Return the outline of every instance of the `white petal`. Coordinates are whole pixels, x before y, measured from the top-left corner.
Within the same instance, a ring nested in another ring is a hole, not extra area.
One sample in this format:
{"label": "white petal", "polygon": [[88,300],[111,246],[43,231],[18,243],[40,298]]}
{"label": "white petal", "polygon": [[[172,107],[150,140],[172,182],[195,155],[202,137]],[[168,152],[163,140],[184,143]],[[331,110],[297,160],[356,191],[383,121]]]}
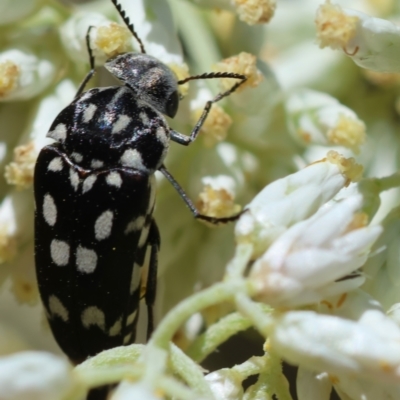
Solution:
{"label": "white petal", "polygon": [[[371,310],[366,312],[360,322],[356,322],[333,316],[320,315],[310,311],[288,312],[277,318],[276,323],[270,334],[271,344],[275,350],[291,363],[304,366],[309,369],[326,371],[330,373],[350,373],[370,379],[376,382],[398,382],[400,378],[400,330],[395,323],[378,311]],[[376,324],[381,324],[383,328],[379,328]]]}
{"label": "white petal", "polygon": [[64,359],[45,352],[35,352],[31,351],[18,353],[10,356],[0,358],[0,376],[1,398],[5,400],[21,400],[25,399],[36,400],[50,400],[65,399],[70,392],[77,386],[77,381],[74,375],[70,364]]}

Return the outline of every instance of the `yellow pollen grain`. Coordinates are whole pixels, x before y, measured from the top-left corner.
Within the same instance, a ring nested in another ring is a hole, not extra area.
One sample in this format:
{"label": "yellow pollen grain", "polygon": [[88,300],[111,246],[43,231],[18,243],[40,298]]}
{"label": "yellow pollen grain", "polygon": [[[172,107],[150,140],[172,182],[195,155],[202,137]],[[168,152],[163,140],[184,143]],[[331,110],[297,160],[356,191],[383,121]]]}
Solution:
{"label": "yellow pollen grain", "polygon": [[275,11],[276,5],[276,0],[234,0],[234,4],[236,8],[236,11],[240,19],[250,25],[263,24],[269,22],[273,16]]}
{"label": "yellow pollen grain", "polygon": [[342,114],[339,117],[334,127],[328,131],[327,136],[328,139],[331,144],[345,146],[343,147],[351,148],[355,153],[359,153],[359,147],[365,142],[366,134],[366,127],[363,121]]}
{"label": "yellow pollen grain", "polygon": [[351,182],[358,182],[362,178],[363,170],[363,166],[356,163],[354,158],[346,158],[335,151],[331,149],[328,153],[326,158],[328,162],[337,165],[341,173],[346,177],[348,181],[346,184],[347,186]]}
{"label": "yellow pollen grain", "polygon": [[[176,76],[178,81],[181,80],[185,79],[190,76],[189,75],[189,69],[186,63],[179,64],[171,63],[172,64],[168,64],[168,66]],[[189,88],[189,82],[179,85],[179,92],[182,97],[184,97],[187,95]]]}
{"label": "yellow pollen grain", "polygon": [[18,302],[26,304],[34,305],[38,302],[39,295],[37,287],[34,283],[25,279],[21,277],[13,277],[12,282],[12,287],[11,289],[16,298]]}
{"label": "yellow pollen grain", "polygon": [[[228,130],[232,123],[231,117],[218,105],[214,104],[211,109],[200,131],[204,140],[205,145],[208,147],[212,147],[217,143],[223,140],[227,137]],[[192,120],[195,124],[199,119],[204,109],[197,109],[192,112]]]}
{"label": "yellow pollen grain", "polygon": [[14,236],[9,234],[9,231],[6,225],[1,225],[0,228],[0,264],[9,261],[13,259],[16,254],[17,250],[17,242]]}
{"label": "yellow pollen grain", "polygon": [[321,48],[327,47],[331,47],[332,49],[345,48],[351,39],[355,36],[359,19],[357,16],[350,16],[344,13],[340,6],[332,4],[328,0],[318,8],[315,21],[317,33],[317,39]]}
{"label": "yellow pollen grain", "polygon": [[4,61],[0,62],[0,98],[5,97],[11,93],[17,86],[20,74],[20,70],[18,65],[9,60]]}
{"label": "yellow pollen grain", "polygon": [[33,142],[27,143],[29,144],[19,146],[14,149],[14,160],[6,166],[5,171],[5,178],[7,182],[11,185],[15,185],[17,189],[25,189],[31,186],[33,181],[34,169],[35,164],[37,156],[37,153]]}
{"label": "yellow pollen grain", "polygon": [[[222,72],[236,73],[245,75],[247,78],[246,82],[239,87],[236,92],[242,91],[244,87],[257,87],[264,78],[262,74],[257,68],[256,63],[257,59],[253,54],[242,52],[237,55],[223,60],[216,64],[214,68],[215,71]],[[236,81],[234,79],[224,78],[221,81],[221,86],[224,91],[229,89],[233,86]]]}
{"label": "yellow pollen grain", "polygon": [[240,205],[234,204],[234,199],[231,193],[224,189],[215,189],[208,185],[204,185],[203,191],[200,193],[199,198],[197,205],[199,212],[208,216],[220,218],[227,217],[231,216],[238,213],[241,209]]}
{"label": "yellow pollen grain", "polygon": [[96,33],[95,46],[103,52],[104,52],[108,59],[122,53],[126,52],[130,49],[131,41],[131,34],[127,28],[116,23],[113,22],[108,25],[97,27]]}

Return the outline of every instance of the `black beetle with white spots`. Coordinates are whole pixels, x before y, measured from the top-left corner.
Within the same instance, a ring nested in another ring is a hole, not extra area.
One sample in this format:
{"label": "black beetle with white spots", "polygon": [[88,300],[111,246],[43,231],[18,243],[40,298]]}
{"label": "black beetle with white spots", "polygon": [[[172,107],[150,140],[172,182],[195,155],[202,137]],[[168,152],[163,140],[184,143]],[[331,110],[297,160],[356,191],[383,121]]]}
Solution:
{"label": "black beetle with white spots", "polygon": [[[213,103],[230,94],[247,79],[244,75],[232,73],[212,73],[194,76],[178,81],[172,71],[160,61],[147,54],[131,23],[116,0],[112,0],[122,18],[140,45],[142,53],[126,53],[108,60],[104,66],[124,85],[93,89],[83,92],[85,86],[94,73],[94,62],[88,32],[87,39],[91,70],[84,80],[73,102],[60,112],[51,126],[48,136],[56,142],[43,148],[37,160],[34,186],[36,206],[35,219],[35,254],[37,275],[41,297],[55,339],[72,362],[79,363],[103,350],[132,343],[135,339],[135,334],[142,284],[141,280],[146,252],[150,247],[150,258],[144,296],[148,311],[148,336],[153,328],[153,307],[156,291],[157,257],[160,245],[159,231],[152,216],[155,198],[155,171],[159,170],[171,182],[195,217],[214,223],[231,221],[238,217],[218,218],[201,215],[165,167],[164,162],[171,140],[183,145],[189,145],[196,137]],[[200,119],[188,137],[169,128],[164,116],[175,117],[179,103],[178,85],[196,79],[208,79],[213,78],[237,78],[231,89],[218,95],[207,103]]]}

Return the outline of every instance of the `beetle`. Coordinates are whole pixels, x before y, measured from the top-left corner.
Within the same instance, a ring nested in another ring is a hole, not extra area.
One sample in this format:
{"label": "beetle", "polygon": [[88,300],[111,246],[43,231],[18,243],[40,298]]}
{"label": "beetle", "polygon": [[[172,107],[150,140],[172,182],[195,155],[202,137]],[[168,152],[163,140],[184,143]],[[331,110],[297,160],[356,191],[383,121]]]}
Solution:
{"label": "beetle", "polygon": [[[34,176],[35,214],[35,258],[37,278],[41,297],[53,335],[61,348],[75,365],[104,350],[134,342],[141,288],[141,279],[147,248],[150,252],[145,297],[148,315],[148,336],[153,328],[153,306],[156,294],[157,258],[160,245],[160,235],[153,214],[155,198],[155,172],[159,171],[171,182],[195,217],[213,223],[232,221],[238,217],[216,218],[200,214],[183,190],[164,166],[170,140],[186,146],[195,140],[212,104],[233,92],[248,79],[244,75],[233,73],[211,73],[193,76],[178,81],[169,67],[145,52],[144,46],[118,1],[111,0],[124,22],[140,45],[141,53],[127,53],[119,55],[105,62],[105,68],[121,82],[121,86],[88,89],[85,93],[84,88],[95,72],[93,56],[88,31],[86,38],[91,68],[78,90],[74,100],[55,117],[47,136],[56,141],[41,150],[36,163]],[[178,110],[179,101],[178,86],[193,79],[233,78],[238,80],[231,88],[207,102],[202,115],[189,136],[176,132],[167,125],[164,115],[173,118]]]}

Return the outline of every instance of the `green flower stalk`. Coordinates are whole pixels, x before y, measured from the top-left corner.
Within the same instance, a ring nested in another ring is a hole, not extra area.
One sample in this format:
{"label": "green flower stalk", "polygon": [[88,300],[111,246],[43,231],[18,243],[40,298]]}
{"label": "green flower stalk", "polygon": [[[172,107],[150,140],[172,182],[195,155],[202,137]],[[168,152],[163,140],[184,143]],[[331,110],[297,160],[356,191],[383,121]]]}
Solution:
{"label": "green flower stalk", "polygon": [[[222,218],[244,210],[237,223],[212,229],[194,220],[163,176],[156,174],[158,189],[155,216],[162,231],[155,329],[147,344],[138,343],[106,350],[73,368],[62,355],[46,326],[37,288],[33,258],[33,169],[40,149],[53,141],[45,136],[56,115],[71,102],[88,68],[86,32],[92,26],[89,39],[98,70],[90,85],[101,87],[116,83],[100,68],[107,59],[124,52],[141,50],[109,0],[69,5],[57,0],[3,1],[0,7],[0,166],[3,170],[0,191],[0,399],[80,400],[92,388],[113,383],[110,400],[200,399],[207,400],[293,399],[281,365],[285,360],[298,368],[296,382],[290,382],[300,400],[329,400],[334,390],[341,400],[400,399],[400,254],[398,249],[400,221],[399,126],[399,27],[394,23],[400,10],[394,2],[305,0],[300,2],[264,0],[120,1],[148,52],[170,67],[179,79],[198,73],[215,71],[245,74],[249,79],[238,91],[213,106],[196,142],[187,148],[171,145],[166,165],[202,213]],[[232,85],[232,80],[193,82],[180,88],[183,99],[176,117],[168,122],[172,128],[189,135],[206,102]],[[264,341],[256,355],[248,351],[242,363],[204,371],[202,362],[233,336],[253,327]],[[66,322],[69,311],[53,297],[49,305],[54,317]],[[105,320],[97,320],[90,329],[105,329]],[[139,319],[139,337],[143,337],[146,321]],[[242,382],[252,375],[256,382],[247,388]]]}

